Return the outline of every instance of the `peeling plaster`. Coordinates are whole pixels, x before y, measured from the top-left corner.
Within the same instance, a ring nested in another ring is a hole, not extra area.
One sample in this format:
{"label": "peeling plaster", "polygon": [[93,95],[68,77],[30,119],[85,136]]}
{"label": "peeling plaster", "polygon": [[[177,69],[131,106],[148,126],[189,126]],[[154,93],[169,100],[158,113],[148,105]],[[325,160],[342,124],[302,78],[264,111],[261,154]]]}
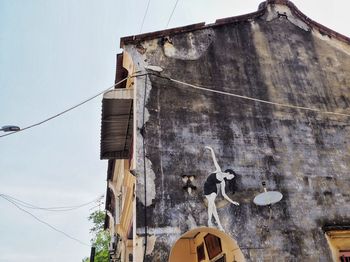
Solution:
{"label": "peeling plaster", "polygon": [[149,65],[144,67],[147,68],[145,69],[152,71],[157,72],[161,72],[164,70],[160,67],[155,65]]}
{"label": "peeling plaster", "polygon": [[298,18],[293,15],[289,7],[285,5],[272,5],[274,6],[268,5],[267,8],[268,12],[266,18],[267,21],[271,21],[275,19],[279,18],[280,15],[284,15],[287,16],[288,21],[289,21],[300,28],[306,31],[310,31],[310,27]]}
{"label": "peeling plaster", "polygon": [[152,253],[154,249],[157,237],[154,235],[150,235],[152,236],[148,236],[147,239],[147,247],[146,254],[148,255]]}
{"label": "peeling plaster", "polygon": [[[156,228],[152,227],[148,227],[147,232],[151,235],[155,235],[159,236],[160,235],[177,234],[181,234],[181,231],[179,227],[174,227],[168,226],[166,227],[158,227]],[[137,234],[142,234],[145,232],[145,228],[143,227],[137,229]]]}
{"label": "peeling plaster", "polygon": [[137,188],[140,189],[136,192],[138,198],[141,202],[143,205],[150,206],[155,198],[156,194],[155,179],[155,174],[152,168],[152,164],[150,160],[148,158],[144,158],[146,159],[146,179],[147,199],[147,203],[145,203],[144,190],[145,183],[144,178],[143,171],[140,172],[138,176],[137,183]]}
{"label": "peeling plaster", "polygon": [[313,30],[312,32],[314,36],[322,40],[331,46],[337,48],[340,52],[344,52],[348,55],[350,55],[350,45],[336,39],[323,34],[322,34],[318,31]]}
{"label": "peeling plaster", "polygon": [[165,41],[163,48],[165,56],[171,58],[183,60],[196,60],[200,58],[207,50],[215,38],[215,33],[213,29],[209,28],[204,30],[189,33],[185,35],[185,38],[181,37],[175,36],[169,41]]}
{"label": "peeling plaster", "polygon": [[[135,82],[136,102],[134,105],[135,116],[134,120],[136,123],[134,124],[135,128],[136,136],[135,150],[136,167],[135,172],[138,176],[137,183],[137,188],[140,188],[136,192],[138,198],[143,205],[150,206],[154,200],[156,192],[155,187],[155,174],[152,168],[152,163],[147,157],[147,151],[145,157],[144,157],[143,140],[144,138],[141,132],[144,128],[150,116],[148,109],[143,105],[147,103],[152,87],[148,75],[145,76],[136,78]],[[154,68],[155,67],[149,64],[146,58],[146,51],[149,52],[157,47],[153,46],[157,44],[153,41],[150,41],[146,44],[139,46],[125,46],[124,50],[132,57],[136,72],[145,72],[148,67]],[[145,184],[144,177],[144,172],[146,172],[147,203],[145,203],[144,188]],[[142,169],[146,165],[146,170]],[[140,49],[144,50],[140,53]],[[144,166],[144,158],[146,161]],[[144,92],[146,87],[146,93]]]}

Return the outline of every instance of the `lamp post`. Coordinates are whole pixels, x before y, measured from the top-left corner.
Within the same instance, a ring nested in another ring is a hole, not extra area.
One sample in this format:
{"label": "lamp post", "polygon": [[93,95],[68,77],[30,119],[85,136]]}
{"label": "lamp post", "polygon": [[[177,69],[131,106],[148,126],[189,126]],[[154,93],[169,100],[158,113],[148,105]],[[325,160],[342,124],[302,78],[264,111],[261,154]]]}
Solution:
{"label": "lamp post", "polygon": [[5,125],[7,126],[2,126],[0,130],[0,131],[7,132],[14,132],[22,130],[20,128],[20,127],[12,125]]}

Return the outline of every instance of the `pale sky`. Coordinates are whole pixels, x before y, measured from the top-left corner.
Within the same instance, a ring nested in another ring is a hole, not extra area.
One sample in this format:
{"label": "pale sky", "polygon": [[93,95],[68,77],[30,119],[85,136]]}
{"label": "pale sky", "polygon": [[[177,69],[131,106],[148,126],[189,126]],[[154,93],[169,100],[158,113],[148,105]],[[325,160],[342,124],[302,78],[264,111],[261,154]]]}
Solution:
{"label": "pale sky", "polygon": [[[115,55],[120,52],[119,41],[120,37],[139,33],[148,0],[130,0],[126,1],[110,0],[0,0],[0,126],[12,124],[24,127],[40,121],[60,112],[113,85],[115,73]],[[94,100],[62,116],[35,128],[13,135],[0,138],[0,194],[6,194],[40,206],[63,206],[80,204],[94,199],[106,191],[106,172],[107,162],[99,160],[101,96]],[[90,249],[41,224],[0,197],[0,262],[54,262],[63,261],[68,262],[79,261],[90,253]],[[168,28],[202,22],[214,23],[215,19],[244,14],[255,11],[261,1],[249,0],[180,0]],[[312,19],[346,36],[350,36],[349,20],[350,0],[296,0],[292,2],[302,11]],[[28,210],[42,219],[76,238],[88,243],[90,238],[88,217],[90,206],[78,210],[64,213],[52,213]],[[142,32],[164,30],[176,0],[151,0]]]}

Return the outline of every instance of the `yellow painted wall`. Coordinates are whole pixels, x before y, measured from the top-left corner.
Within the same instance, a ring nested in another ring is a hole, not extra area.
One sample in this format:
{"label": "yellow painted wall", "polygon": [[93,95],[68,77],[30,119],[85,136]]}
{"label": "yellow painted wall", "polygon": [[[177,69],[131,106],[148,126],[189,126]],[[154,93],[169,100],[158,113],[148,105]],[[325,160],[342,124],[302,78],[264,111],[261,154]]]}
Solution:
{"label": "yellow painted wall", "polygon": [[[237,262],[241,262],[245,261],[244,257],[236,242],[232,239],[226,234],[222,232],[212,228],[207,228],[203,227],[188,232],[179,239],[175,244],[172,250],[170,255],[169,262],[197,262],[197,247],[204,243],[204,247],[205,245],[204,238],[208,233],[215,235],[221,239],[222,253],[218,257],[225,253],[226,257],[226,261],[229,262],[236,260]],[[205,247],[205,253],[206,259],[202,262],[210,262],[209,256]]]}
{"label": "yellow painted wall", "polygon": [[325,234],[331,251],[332,253],[332,258],[334,262],[338,262],[339,260],[339,255],[340,257],[339,251],[344,250],[350,250],[350,231],[348,230],[333,230],[335,231],[330,231]]}
{"label": "yellow painted wall", "polygon": [[115,196],[116,201],[120,201],[119,209],[120,211],[119,215],[118,224],[113,223],[112,219],[110,219],[109,227],[111,234],[116,233],[121,237],[120,249],[123,260],[128,261],[128,256],[131,251],[132,253],[133,245],[133,240],[128,240],[128,232],[132,226],[133,220],[134,194],[134,189],[136,180],[134,176],[130,173],[129,166],[129,160],[115,160],[115,166],[112,181],[110,181],[110,185],[113,189]]}
{"label": "yellow painted wall", "polygon": [[194,240],[186,239],[181,239],[177,242],[176,247],[175,255],[174,258],[176,259],[170,260],[171,262],[182,261],[180,262],[189,261],[187,262],[197,261],[197,258],[196,251],[193,250],[193,248],[191,252],[191,244],[190,242]]}

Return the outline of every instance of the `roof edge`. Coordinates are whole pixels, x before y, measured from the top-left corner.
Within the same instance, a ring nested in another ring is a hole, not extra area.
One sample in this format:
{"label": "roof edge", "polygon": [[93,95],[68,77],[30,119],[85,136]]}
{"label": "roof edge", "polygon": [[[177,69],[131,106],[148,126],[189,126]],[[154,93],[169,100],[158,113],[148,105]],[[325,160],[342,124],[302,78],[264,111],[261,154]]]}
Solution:
{"label": "roof edge", "polygon": [[180,33],[201,29],[205,27],[205,23],[201,21],[201,23],[192,24],[187,26],[179,27],[163,30],[156,31],[148,33],[123,37],[120,40],[120,48],[123,48],[124,45],[132,43],[137,43],[141,41],[153,39],[163,36],[171,35],[175,34]]}
{"label": "roof edge", "polygon": [[215,23],[206,25],[204,22],[193,24],[187,26],[179,27],[147,33],[142,34],[123,37],[120,40],[120,48],[122,48],[128,44],[137,44],[142,41],[149,40],[161,37],[194,31],[202,29],[210,28],[226,24],[241,22],[247,21],[261,16],[265,14],[268,5],[275,5],[275,4],[288,6],[293,14],[294,15],[313,29],[318,31],[322,35],[327,35],[328,37],[332,37],[348,44],[350,44],[350,38],[335,31],[311,19],[299,10],[291,1],[287,0],[267,0],[259,5],[258,11],[242,15],[219,19],[216,20]]}
{"label": "roof edge", "polygon": [[256,18],[263,15],[266,11],[266,7],[254,12],[242,15],[225,18],[215,20],[215,23],[209,24],[202,22],[185,26],[162,30],[137,35],[122,37],[120,40],[120,48],[123,48],[124,45],[133,43],[135,44],[145,40],[149,40],[161,37],[194,31],[202,29],[211,28],[213,27],[236,22],[242,22],[247,20]]}
{"label": "roof edge", "polygon": [[329,37],[333,37],[348,44],[350,44],[350,38],[331,29],[311,19],[299,10],[291,1],[285,0],[268,0],[270,4],[270,2],[280,2],[280,1],[284,2],[284,4],[288,6],[294,15],[300,19],[313,29],[316,29],[322,35],[328,35]]}

